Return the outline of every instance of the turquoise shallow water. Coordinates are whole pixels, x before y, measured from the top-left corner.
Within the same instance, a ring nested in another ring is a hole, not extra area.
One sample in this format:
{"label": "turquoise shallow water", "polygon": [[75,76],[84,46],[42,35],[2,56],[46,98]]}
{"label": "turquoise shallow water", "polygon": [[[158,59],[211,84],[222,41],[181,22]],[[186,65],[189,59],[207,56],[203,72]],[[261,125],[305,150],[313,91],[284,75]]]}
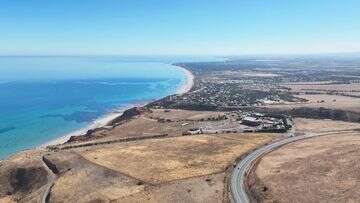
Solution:
{"label": "turquoise shallow water", "polygon": [[175,93],[180,86],[185,82],[186,76],[182,69],[171,65],[170,62],[185,61],[199,61],[199,59],[189,58],[182,59],[174,58],[157,58],[115,57],[0,57],[0,115],[0,158],[4,158],[18,151],[37,146],[89,125],[95,120],[117,108],[125,107],[135,103],[153,100]]}

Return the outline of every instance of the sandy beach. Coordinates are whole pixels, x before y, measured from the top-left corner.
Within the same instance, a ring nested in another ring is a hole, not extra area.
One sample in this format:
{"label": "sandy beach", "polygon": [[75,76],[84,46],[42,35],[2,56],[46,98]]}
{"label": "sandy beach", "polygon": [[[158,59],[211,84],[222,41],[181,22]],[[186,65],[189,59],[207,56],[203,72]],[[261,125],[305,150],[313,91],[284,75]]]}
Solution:
{"label": "sandy beach", "polygon": [[186,93],[190,91],[194,84],[194,75],[188,70],[184,68],[180,67],[185,73],[186,74],[186,78],[187,78],[185,82],[179,89],[176,93],[181,95]]}
{"label": "sandy beach", "polygon": [[[72,136],[76,136],[85,134],[88,130],[98,128],[105,126],[110,122],[116,118],[122,115],[124,111],[133,107],[138,106],[143,106],[150,102],[149,101],[147,102],[141,102],[130,105],[121,109],[116,109],[112,112],[108,114],[107,114],[100,118],[93,121],[90,125],[86,127],[72,132],[66,135],[60,137],[56,139],[50,141],[43,144],[36,148],[44,148],[51,145],[55,145],[62,144],[68,141]],[[178,67],[182,69],[186,76],[186,79],[180,87],[176,92],[176,94],[182,95],[190,91],[192,88],[194,84],[194,75],[188,70],[182,67]]]}

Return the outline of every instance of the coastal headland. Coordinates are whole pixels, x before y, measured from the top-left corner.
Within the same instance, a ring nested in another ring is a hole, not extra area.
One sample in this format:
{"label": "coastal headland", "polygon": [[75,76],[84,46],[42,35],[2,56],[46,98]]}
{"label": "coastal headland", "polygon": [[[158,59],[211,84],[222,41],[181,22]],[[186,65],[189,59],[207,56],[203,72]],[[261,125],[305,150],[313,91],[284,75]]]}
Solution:
{"label": "coastal headland", "polygon": [[[224,62],[180,63],[174,65],[183,67],[188,79],[177,93],[143,105],[130,108],[81,135],[68,137],[41,148],[24,151],[0,162],[0,202],[212,202],[230,202],[232,197],[229,185],[229,178],[235,164],[252,151],[272,142],[294,136],[323,132],[332,132],[331,137],[313,138],[287,145],[259,159],[250,172],[246,184],[252,199],[259,201],[269,201],[288,202],[299,198],[310,202],[334,200],[330,194],[337,194],[337,198],[346,201],[352,201],[360,198],[355,192],[350,195],[345,193],[356,181],[355,173],[346,173],[342,171],[350,171],[349,165],[345,165],[340,161],[331,161],[330,156],[356,164],[359,160],[354,159],[359,150],[355,145],[360,134],[359,89],[360,70],[351,66],[339,70],[319,59],[297,59],[273,61],[234,58]],[[317,175],[316,185],[309,179],[304,179],[305,174],[324,174],[330,174],[332,179]],[[317,188],[322,185],[333,185],[336,181],[337,187],[323,188],[306,192],[309,187]],[[300,192],[284,196],[291,187]],[[305,180],[290,184],[295,180]],[[337,180],[350,180],[345,183]],[[349,64],[341,64],[342,68]],[[296,168],[299,173],[293,173]]]}

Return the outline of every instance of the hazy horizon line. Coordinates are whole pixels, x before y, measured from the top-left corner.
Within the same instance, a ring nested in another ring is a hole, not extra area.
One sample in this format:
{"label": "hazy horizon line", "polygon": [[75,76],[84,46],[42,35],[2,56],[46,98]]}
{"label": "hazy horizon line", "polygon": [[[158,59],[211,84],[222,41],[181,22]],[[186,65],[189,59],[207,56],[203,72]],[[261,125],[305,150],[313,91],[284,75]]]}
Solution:
{"label": "hazy horizon line", "polygon": [[0,54],[0,57],[95,57],[102,56],[107,57],[105,56],[114,57],[176,57],[180,56],[189,57],[210,57],[208,56],[217,57],[245,57],[260,56],[264,57],[269,56],[302,56],[323,55],[323,56],[330,55],[359,55],[360,57],[360,51],[353,51],[349,52],[329,52],[307,53],[273,53],[251,54],[84,54],[80,53],[76,54]]}

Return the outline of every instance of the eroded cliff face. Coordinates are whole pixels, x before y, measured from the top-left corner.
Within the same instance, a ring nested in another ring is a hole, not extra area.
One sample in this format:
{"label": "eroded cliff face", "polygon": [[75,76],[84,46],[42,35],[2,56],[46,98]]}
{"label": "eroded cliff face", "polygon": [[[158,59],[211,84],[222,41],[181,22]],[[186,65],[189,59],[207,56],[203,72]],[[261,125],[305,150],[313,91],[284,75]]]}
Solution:
{"label": "eroded cliff face", "polygon": [[37,155],[37,153],[33,154],[29,153],[20,153],[19,155],[3,161],[0,164],[0,202],[2,202],[2,199],[10,199],[17,202],[27,202],[31,200],[39,200],[40,195],[35,195],[36,197],[32,196],[37,193],[41,194],[44,189],[44,187],[48,182],[48,173],[43,164],[40,156]]}
{"label": "eroded cliff face", "polygon": [[145,107],[133,107],[123,112],[123,114],[109,123],[109,125],[115,125],[119,124],[124,121],[128,120],[147,112],[150,112],[151,110]]}
{"label": "eroded cliff face", "polygon": [[144,107],[134,107],[124,111],[122,115],[116,118],[109,123],[105,127],[101,127],[93,129],[88,130],[86,134],[84,135],[75,136],[71,136],[67,143],[77,142],[82,141],[86,141],[98,137],[97,132],[104,131],[105,129],[105,131],[114,127],[122,124],[127,121],[140,115],[144,113],[152,111],[148,108]]}

